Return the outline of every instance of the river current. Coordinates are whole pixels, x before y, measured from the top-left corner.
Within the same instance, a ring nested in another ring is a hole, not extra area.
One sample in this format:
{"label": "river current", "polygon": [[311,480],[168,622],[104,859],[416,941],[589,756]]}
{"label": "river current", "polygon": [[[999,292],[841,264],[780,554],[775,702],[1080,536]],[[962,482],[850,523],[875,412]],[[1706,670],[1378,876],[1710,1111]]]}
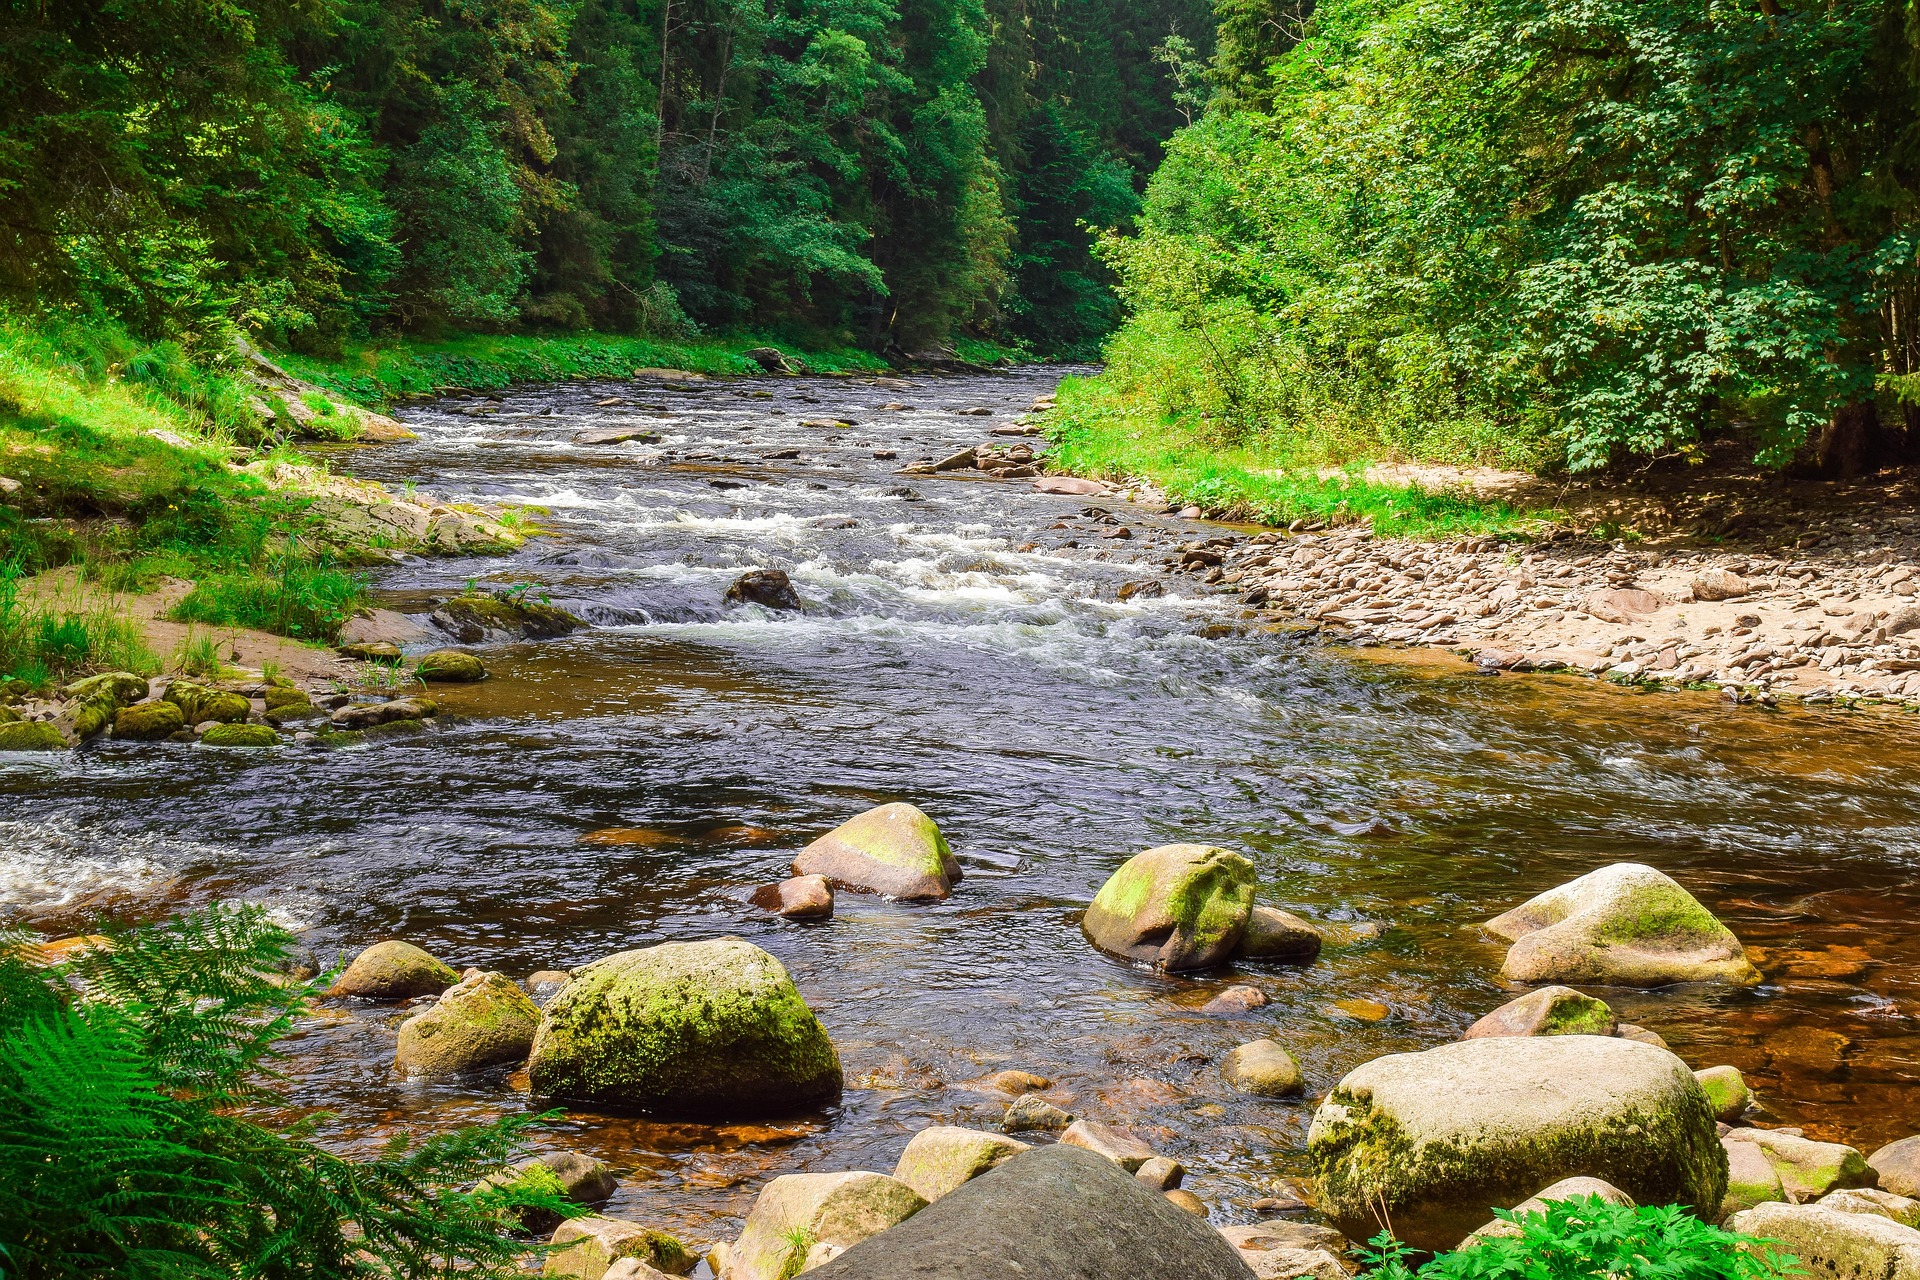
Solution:
{"label": "river current", "polygon": [[[909,1134],[933,1122],[995,1127],[1005,1102],[965,1083],[1005,1067],[1045,1074],[1069,1110],[1124,1126],[1184,1163],[1218,1223],[1250,1220],[1250,1203],[1300,1173],[1311,1103],[1246,1099],[1221,1083],[1217,1060],[1237,1043],[1271,1034],[1294,1050],[1316,1095],[1368,1057],[1442,1043],[1513,994],[1497,978],[1502,950],[1476,924],[1538,892],[1613,860],[1647,861],[1680,879],[1752,946],[1770,981],[1760,989],[1599,993],[1698,1067],[1729,1061],[1748,1074],[1768,1120],[1868,1148],[1920,1129],[1920,1000],[1914,869],[1920,850],[1920,743],[1904,719],[1730,707],[1702,694],[1640,694],[1570,677],[1478,677],[1461,664],[1329,649],[1157,568],[1162,554],[1209,528],[1115,500],[1039,495],[1028,482],[898,475],[899,466],[973,445],[1055,383],[1057,369],[974,376],[568,385],[438,401],[403,414],[420,439],[356,451],[340,464],[363,476],[471,501],[539,505],[551,535],[511,558],[406,562],[377,576],[383,604],[419,611],[463,585],[528,583],[596,625],[565,639],[484,650],[494,678],[441,697],[460,718],[435,736],[343,751],[229,752],[106,743],[60,758],[0,758],[0,904],[78,927],[93,909],[235,899],[266,902],[328,961],[381,938],[406,937],[450,961],[522,975],[660,941],[737,934],[779,955],[841,1049],[848,1090],[833,1108],[776,1122],[709,1127],[571,1112],[539,1142],[589,1151],[627,1171],[611,1211],[706,1241],[727,1237],[767,1176],[892,1165]],[[1077,912],[1127,855],[1178,840],[1242,850],[1260,868],[1263,899],[1333,926],[1320,962],[1172,979],[1105,959],[1081,939]],[[346,1147],[540,1105],[509,1072],[434,1086],[403,1083],[390,1072],[398,1010],[323,1008],[288,1046],[288,1093]],[[966,872],[951,902],[908,906],[842,892],[831,923],[792,925],[747,905],[749,890],[781,876],[793,851],[861,809],[910,800],[940,822]],[[787,569],[807,604],[799,615],[723,603],[727,584],[757,566]],[[1259,986],[1272,1003],[1239,1020],[1199,1015],[1198,1006],[1233,982]],[[574,444],[582,429],[638,426],[658,443]]]}

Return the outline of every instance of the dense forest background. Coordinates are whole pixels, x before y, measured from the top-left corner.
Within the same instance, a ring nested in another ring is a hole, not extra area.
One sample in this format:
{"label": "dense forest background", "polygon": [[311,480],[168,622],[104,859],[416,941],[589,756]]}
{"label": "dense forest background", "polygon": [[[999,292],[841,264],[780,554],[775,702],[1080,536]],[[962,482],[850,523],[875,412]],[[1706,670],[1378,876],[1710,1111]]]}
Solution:
{"label": "dense forest background", "polygon": [[325,354],[349,339],[385,332],[744,329],[915,351],[967,331],[1021,341],[1048,353],[1091,353],[1118,310],[1091,248],[1093,228],[1127,225],[1165,140],[1186,117],[1163,51],[1170,34],[1187,62],[1206,55],[1214,20],[1204,0],[270,0],[238,5],[207,1],[8,3],[0,20],[0,290],[14,307],[110,313],[147,337],[203,334],[230,317],[268,343]]}

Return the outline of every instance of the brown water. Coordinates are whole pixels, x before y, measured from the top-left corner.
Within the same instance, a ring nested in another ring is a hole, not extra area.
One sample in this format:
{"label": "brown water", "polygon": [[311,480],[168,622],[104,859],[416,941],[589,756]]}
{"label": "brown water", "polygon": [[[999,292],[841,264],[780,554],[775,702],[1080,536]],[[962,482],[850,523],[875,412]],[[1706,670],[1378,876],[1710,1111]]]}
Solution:
{"label": "brown water", "polygon": [[[353,455],[358,473],[479,500],[543,503],[555,537],[510,560],[413,562],[382,575],[393,602],[417,608],[465,581],[532,581],[599,626],[562,641],[489,651],[494,680],[446,695],[469,719],[432,738],[335,753],[290,748],[264,755],[108,743],[62,759],[0,758],[0,899],[70,925],[101,903],[251,898],[303,926],[323,959],[391,935],[516,977],[655,942],[737,933],[779,955],[842,1049],[849,1087],[837,1107],[773,1125],[671,1126],[574,1110],[546,1142],[593,1151],[630,1173],[612,1210],[707,1240],[725,1236],[768,1175],[891,1165],[911,1132],[932,1122],[993,1126],[1004,1103],[963,1083],[1007,1066],[1053,1077],[1056,1102],[1132,1129],[1187,1164],[1219,1223],[1243,1220],[1276,1178],[1298,1174],[1310,1104],[1246,1100],[1223,1087],[1215,1063],[1233,1045],[1269,1033],[1293,1047],[1316,1091],[1370,1056],[1444,1042],[1503,999],[1498,949],[1474,925],[1537,892],[1612,860],[1644,860],[1680,878],[1764,954],[1762,989],[1604,993],[1626,1018],[1657,1029],[1695,1067],[1729,1061],[1745,1071],[1772,1121],[1870,1147],[1920,1128],[1920,1019],[1913,865],[1920,852],[1920,744],[1905,720],[1732,709],[1701,695],[1644,695],[1568,678],[1480,678],[1449,662],[1383,662],[1271,630],[1171,579],[1167,597],[1117,601],[1120,584],[1162,577],[1146,561],[1196,527],[1107,501],[1137,536],[1105,541],[1084,500],[1037,495],[1024,483],[896,477],[893,467],[974,443],[1057,376],[1036,370],[888,388],[810,378],[661,391],[598,383],[438,404],[408,414],[422,439]],[[1102,958],[1079,937],[1076,912],[1126,855],[1174,839],[1219,842],[1255,859],[1269,900],[1344,928],[1317,965],[1168,979]],[[872,803],[916,802],[942,823],[968,873],[950,903],[913,907],[845,894],[831,924],[792,926],[748,907],[748,889],[780,875],[793,849]],[[328,1130],[345,1146],[536,1105],[506,1072],[456,1084],[406,1085],[389,1072],[399,1010],[326,1009],[291,1047],[294,1101],[338,1113]],[[799,617],[722,606],[721,592],[744,567],[787,567],[810,604]],[[1243,1021],[1199,1017],[1196,1006],[1234,981],[1260,986],[1274,1002]],[[574,447],[575,430],[640,420],[664,433],[661,446]],[[1358,998],[1387,1005],[1384,1021],[1359,1021],[1334,1003]],[[801,427],[813,416],[854,418],[854,428]],[[657,408],[592,406],[613,395]]]}

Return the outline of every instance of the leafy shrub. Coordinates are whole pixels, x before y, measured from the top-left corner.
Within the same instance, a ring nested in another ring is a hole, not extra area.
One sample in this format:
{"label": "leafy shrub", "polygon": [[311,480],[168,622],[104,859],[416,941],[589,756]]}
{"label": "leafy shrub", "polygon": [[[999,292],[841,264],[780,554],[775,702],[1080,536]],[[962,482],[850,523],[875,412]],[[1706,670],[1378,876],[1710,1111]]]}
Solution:
{"label": "leafy shrub", "polygon": [[508,1212],[523,1205],[571,1217],[581,1211],[551,1193],[529,1188],[459,1190],[509,1164],[534,1118],[520,1117],[437,1136],[411,1148],[399,1140],[373,1161],[347,1160],[312,1143],[308,1124],[280,1129],[247,1118],[249,1109],[278,1103],[266,1071],[275,1049],[322,983],[286,980],[294,938],[257,907],[215,905],[181,918],[135,929],[104,928],[107,944],[46,968],[26,935],[0,935],[0,1187],[0,1271],[19,1280],[108,1275],[135,1280],[455,1276],[484,1280],[516,1276],[530,1248],[503,1234]]}
{"label": "leafy shrub", "polygon": [[1362,1280],[1507,1280],[1770,1280],[1796,1273],[1795,1258],[1770,1251],[1765,1242],[1731,1233],[1699,1220],[1677,1206],[1615,1206],[1593,1196],[1548,1203],[1546,1212],[1517,1215],[1508,1210],[1494,1210],[1496,1217],[1520,1227],[1518,1236],[1494,1237],[1472,1248],[1439,1255],[1416,1270],[1408,1264],[1408,1251],[1384,1232],[1362,1254],[1372,1266]]}

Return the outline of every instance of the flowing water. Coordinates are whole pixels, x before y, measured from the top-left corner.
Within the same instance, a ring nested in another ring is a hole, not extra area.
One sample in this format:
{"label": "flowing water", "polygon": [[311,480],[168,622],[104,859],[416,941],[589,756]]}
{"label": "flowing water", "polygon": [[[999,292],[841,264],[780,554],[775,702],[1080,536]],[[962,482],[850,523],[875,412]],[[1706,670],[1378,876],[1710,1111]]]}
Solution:
{"label": "flowing water", "polygon": [[[1920,848],[1920,745],[1904,720],[1728,708],[1703,695],[1638,694],[1568,677],[1480,678],[1456,664],[1326,650],[1157,571],[1157,554],[1204,528],[1116,501],[1037,495],[1026,482],[897,476],[899,465],[973,444],[1058,377],[1038,369],[892,385],[810,378],[659,387],[589,383],[436,403],[407,414],[421,439],[354,453],[358,474],[488,503],[538,503],[553,534],[512,559],[409,562],[380,577],[388,603],[419,610],[463,584],[530,582],[597,625],[563,640],[488,650],[493,679],[443,696],[464,718],[433,737],[350,750],[249,753],[107,743],[70,756],[0,761],[0,901],[72,926],[99,905],[254,899],[302,927],[323,959],[401,935],[452,961],[524,975],[659,941],[739,934],[781,957],[841,1048],[849,1087],[836,1107],[771,1123],[708,1127],[571,1111],[541,1142],[590,1151],[629,1171],[612,1211],[708,1240],[725,1237],[768,1175],[891,1165],[910,1132],[935,1122],[993,1127],[1005,1102],[965,1083],[1008,1066],[1048,1075],[1061,1105],[1128,1127],[1183,1162],[1220,1223],[1245,1219],[1278,1178],[1299,1174],[1310,1103],[1247,1100],[1222,1086],[1216,1061],[1236,1043],[1271,1033],[1295,1050],[1315,1091],[1373,1055],[1441,1043],[1511,995],[1496,979],[1502,952],[1475,923],[1610,860],[1646,860],[1684,881],[1756,948],[1770,982],[1759,990],[1606,993],[1623,1017],[1658,1030],[1691,1065],[1737,1064],[1774,1122],[1869,1147],[1920,1129],[1920,1016],[1913,867]],[[1256,861],[1265,899],[1336,927],[1316,965],[1167,978],[1104,959],[1080,938],[1076,914],[1121,859],[1182,839],[1229,845]],[[407,1085],[390,1072],[398,1009],[325,1008],[289,1047],[293,1101],[336,1113],[326,1131],[346,1146],[540,1105],[508,1072],[457,1083]],[[745,903],[807,841],[864,808],[900,798],[936,816],[967,872],[951,902],[911,906],[843,893],[830,924],[791,925]],[[789,569],[808,604],[797,616],[722,603],[737,574],[762,565]],[[1197,1006],[1230,982],[1257,985],[1273,1003],[1240,1020],[1200,1016]],[[638,425],[660,433],[659,444],[574,445],[582,428]],[[1123,583],[1150,581],[1168,589],[1119,599]]]}

